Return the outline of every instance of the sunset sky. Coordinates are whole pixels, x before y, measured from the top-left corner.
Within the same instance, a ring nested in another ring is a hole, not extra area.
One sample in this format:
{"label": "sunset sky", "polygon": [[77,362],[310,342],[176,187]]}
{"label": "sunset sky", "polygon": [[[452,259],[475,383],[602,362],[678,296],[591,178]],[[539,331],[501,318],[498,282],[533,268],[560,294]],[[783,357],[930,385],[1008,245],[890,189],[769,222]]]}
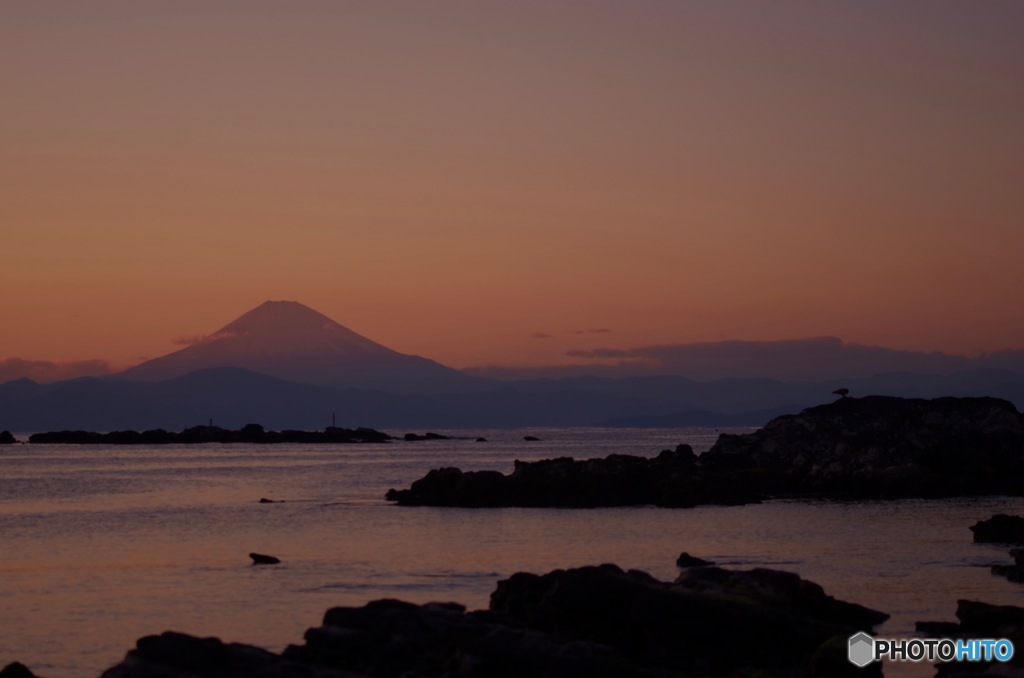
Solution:
{"label": "sunset sky", "polygon": [[784,1],[501,1],[183,0],[167,1],[11,0],[0,5],[0,158],[0,359],[108,360],[122,367],[181,348],[176,340],[213,331],[269,298],[300,301],[380,343],[456,366],[568,363],[567,351],[737,339],[760,340],[822,336],[905,349],[974,353],[1024,345],[1024,2],[1018,0]]}

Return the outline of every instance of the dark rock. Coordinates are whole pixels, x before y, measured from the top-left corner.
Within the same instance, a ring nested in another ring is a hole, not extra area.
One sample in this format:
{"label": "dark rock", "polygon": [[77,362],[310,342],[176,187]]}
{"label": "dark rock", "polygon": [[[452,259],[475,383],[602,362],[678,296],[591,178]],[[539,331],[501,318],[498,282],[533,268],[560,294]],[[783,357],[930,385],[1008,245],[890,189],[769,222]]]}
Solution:
{"label": "dark rock", "polygon": [[12,662],[0,670],[0,678],[38,678],[27,667],[19,662]]}
{"label": "dark rock", "polygon": [[377,443],[392,440],[388,434],[368,428],[349,429],[329,427],[323,431],[302,431],[296,430],[266,431],[258,424],[249,424],[239,430],[229,430],[210,425],[191,427],[177,433],[156,429],[142,432],[132,431],[117,431],[106,433],[83,431],[60,431],[33,434],[29,438],[29,443],[68,444],[139,445],[223,443],[273,444],[278,443]]}
{"label": "dark rock", "polygon": [[[1004,605],[994,605],[976,601],[959,600],[956,613],[959,624],[940,622],[917,622],[918,630],[939,637],[964,638],[1005,638],[1010,640],[1016,649],[1024,646],[1024,608]],[[941,678],[983,674],[993,662],[972,662],[968,664],[956,663],[940,664],[936,676]],[[1024,675],[1024,654],[1015,652],[1008,665],[1001,664],[1007,672],[997,674],[1011,676]]]}
{"label": "dark rock", "polygon": [[990,569],[992,574],[1006,578],[1008,581],[1017,583],[1024,582],[1024,569],[1016,565],[1006,565],[999,564],[992,565]]}
{"label": "dark rock", "polygon": [[284,503],[270,499],[263,497],[265,498],[260,498],[259,502],[257,502],[263,504],[272,503]]}
{"label": "dark rock", "polygon": [[996,514],[992,518],[978,522],[969,528],[974,534],[973,539],[975,543],[991,542],[1024,543],[1024,517],[1004,514]]}
{"label": "dark rock", "polygon": [[434,469],[405,490],[389,490],[385,498],[403,505],[478,507],[516,506],[527,507],[565,507],[586,508],[607,506],[649,505],[680,507],[713,504],[733,505],[760,501],[760,496],[749,480],[734,473],[699,468],[689,446],[681,446],[674,451],[666,451],[653,459],[627,455],[611,455],[602,459],[577,460],[567,457],[530,462],[515,461],[513,472],[508,476],[495,471],[464,472],[456,468]]}
{"label": "dark rock", "polygon": [[761,430],[745,435],[722,434],[712,449],[698,458],[687,444],[663,452],[653,459],[624,455],[577,461],[567,457],[527,463],[517,462],[513,474],[506,476],[493,471],[464,473],[455,467],[432,471],[405,490],[390,490],[386,497],[403,505],[460,506],[584,507],[642,505],[689,507],[705,504],[735,505],[759,501],[762,497],[791,495],[838,498],[899,498],[1024,493],[1024,423],[1012,403],[994,398],[942,398],[930,400],[874,396],[863,398],[841,398],[832,403],[774,419]]}
{"label": "dark rock", "polygon": [[9,432],[9,431],[5,430],[0,432],[0,444],[14,444],[18,442],[16,438]]}
{"label": "dark rock", "polygon": [[524,436],[523,440],[528,442],[532,442],[539,441],[540,439],[536,437],[532,436]]}
{"label": "dark rock", "polygon": [[439,440],[447,440],[452,438],[448,436],[431,432],[428,432],[422,435],[413,433],[407,433],[403,436],[405,441],[416,441]]}
{"label": "dark rock", "polygon": [[529,627],[556,635],[609,645],[637,665],[671,671],[687,671],[702,675],[720,675],[744,668],[793,669],[810,662],[824,643],[837,636],[844,639],[858,630],[866,630],[886,619],[888,615],[826,596],[820,587],[789,573],[766,570],[731,572],[715,568],[698,568],[685,571],[674,584],[660,582],[640,571],[623,571],[612,564],[565,571],[558,570],[543,576],[519,573],[499,583],[491,598],[491,609],[505,613]]}
{"label": "dark rock", "polygon": [[559,638],[518,625],[503,617],[486,613],[466,613],[462,605],[433,603],[420,606],[396,600],[378,600],[359,608],[333,608],[326,613],[322,627],[311,629],[305,635],[305,645],[288,647],[283,656],[295,661],[346,670],[373,676],[490,676],[511,678],[521,676],[592,676],[605,677],[638,675],[611,648],[597,643]]}
{"label": "dark rock", "polygon": [[[995,542],[1024,544],[1024,517],[1004,514],[996,514],[992,518],[978,522],[969,528],[974,534],[974,543],[988,543]],[[999,564],[991,566],[992,574],[1004,577],[1010,582],[1024,583],[1024,549],[1010,549],[1010,554],[1014,559],[1014,564]]]}
{"label": "dark rock", "polygon": [[483,437],[477,437],[475,441],[478,442],[487,442],[487,439]]}
{"label": "dark rock", "polygon": [[489,610],[470,612],[456,603],[413,604],[396,600],[377,600],[360,607],[335,607],[325,614],[322,626],[306,631],[304,645],[290,645],[280,656],[254,647],[170,633],[142,638],[122,663],[103,674],[104,678],[153,678],[277,676],[404,676],[585,678],[653,678],[657,676],[879,676],[878,666],[853,674],[845,656],[845,640],[857,630],[869,630],[887,615],[828,597],[818,586],[789,573],[764,570],[729,572],[715,568],[700,568],[672,583],[658,581],[645,573],[604,565],[534,575],[521,572],[497,584]]}
{"label": "dark rock", "polygon": [[328,668],[299,664],[261,648],[237,643],[224,643],[216,638],[198,638],[177,632],[166,632],[156,636],[147,636],[138,640],[136,648],[128,653],[124,661],[104,672],[100,678],[181,678],[202,676],[208,678],[286,678],[290,677],[325,678],[342,678],[345,674]]}
{"label": "dark rock", "polygon": [[250,553],[249,556],[253,561],[253,565],[267,565],[278,564],[282,561],[276,557],[268,555],[256,553]]}
{"label": "dark rock", "polygon": [[708,561],[691,555],[686,552],[682,552],[676,561],[677,566],[681,568],[698,567],[714,565],[711,561]]}
{"label": "dark rock", "polygon": [[893,498],[902,497],[938,497],[989,494],[1021,494],[1024,490],[1024,422],[1011,402],[993,398],[939,398],[931,400],[873,396],[861,398],[840,398],[834,402],[776,418],[754,433],[743,435],[722,434],[711,450],[700,457],[701,465],[732,456],[739,463],[760,469],[763,490],[770,494],[807,494],[816,496]]}

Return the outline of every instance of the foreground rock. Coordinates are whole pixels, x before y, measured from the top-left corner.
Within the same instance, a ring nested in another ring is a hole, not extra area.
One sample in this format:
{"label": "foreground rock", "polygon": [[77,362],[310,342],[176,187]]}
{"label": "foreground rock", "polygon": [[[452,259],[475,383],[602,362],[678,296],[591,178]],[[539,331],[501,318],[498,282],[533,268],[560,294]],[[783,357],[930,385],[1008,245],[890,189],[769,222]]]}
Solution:
{"label": "foreground rock", "polygon": [[880,396],[844,399],[777,418],[755,433],[741,435],[722,434],[711,450],[697,458],[686,444],[651,459],[626,455],[578,461],[568,457],[529,463],[517,462],[510,476],[494,471],[463,472],[456,468],[435,469],[405,490],[390,490],[385,497],[402,505],[481,507],[587,507],[649,504],[670,507],[687,507],[702,504],[742,504],[773,496],[862,498],[938,497],[1024,493],[1024,423],[1012,403],[992,398],[905,399]]}
{"label": "foreground rock", "polygon": [[32,434],[29,438],[29,443],[68,444],[141,445],[219,443],[275,444],[280,443],[372,443],[385,442],[392,439],[391,435],[367,428],[352,429],[329,427],[322,431],[303,431],[299,430],[265,431],[260,424],[250,424],[236,431],[213,426],[198,426],[186,429],[178,433],[158,429],[143,431],[117,431],[106,433],[83,431],[63,431]]}
{"label": "foreground rock", "polygon": [[728,571],[712,567],[689,570],[674,583],[659,581],[642,572],[606,565],[536,574],[520,573],[498,583],[488,610],[472,612],[455,603],[417,605],[395,600],[380,600],[361,606],[329,609],[321,626],[307,631],[304,645],[288,647],[280,656],[250,647],[168,633],[144,638],[122,663],[105,673],[104,678],[155,678],[159,676],[325,676],[348,675],[385,676],[573,677],[736,676],[878,676],[880,671],[857,669],[846,661],[846,639],[858,630],[868,631],[888,615],[828,597],[819,586],[790,573],[768,570]]}
{"label": "foreground rock", "polygon": [[611,455],[603,459],[575,460],[569,457],[533,462],[515,462],[515,470],[509,476],[493,471],[464,472],[456,468],[435,469],[405,490],[389,490],[385,497],[402,505],[480,507],[516,506],[521,507],[568,507],[585,508],[605,506],[650,505],[669,507],[690,507],[702,504],[735,505],[760,501],[761,495],[752,478],[715,465],[701,466],[689,445],[680,445],[673,451],[667,450],[652,459],[628,455]]}
{"label": "foreground rock", "polygon": [[9,664],[2,669],[0,669],[0,678],[37,678],[37,676],[24,665],[19,662],[14,662]]}
{"label": "foreground rock", "polygon": [[[973,533],[973,539],[975,543],[999,543],[1024,544],[1024,517],[1004,514],[996,514],[991,519],[979,521],[969,528]],[[995,575],[1004,577],[1013,582],[1024,582],[1024,549],[1016,548],[1009,551],[1010,556],[1014,559],[1013,564],[1003,565],[999,564],[991,566],[991,572]]]}
{"label": "foreground rock", "polygon": [[147,636],[138,640],[135,649],[130,651],[122,662],[104,672],[101,678],[200,678],[286,678],[297,677],[320,678],[342,678],[351,674],[314,666],[298,664],[261,648],[237,643],[224,643],[216,638],[198,638],[175,632],[165,632],[157,636]]}
{"label": "foreground rock", "polygon": [[676,558],[676,565],[681,568],[702,567],[713,565],[713,562],[691,555],[687,552],[683,552]]}
{"label": "foreground rock", "polygon": [[[965,639],[1005,638],[1012,641],[1016,650],[1013,657],[1008,664],[996,664],[1000,669],[999,676],[1021,675],[1024,670],[1024,653],[1020,652],[1020,648],[1024,647],[1024,608],[1013,606],[997,605],[967,600],[959,600],[956,613],[959,623],[955,624],[944,622],[917,622],[917,631],[932,637],[966,638]],[[936,677],[968,675],[979,675],[994,663],[971,662],[967,664],[959,663],[940,664]]]}
{"label": "foreground rock", "polygon": [[9,431],[5,430],[0,432],[0,444],[14,444],[18,442],[16,438],[9,432]]}

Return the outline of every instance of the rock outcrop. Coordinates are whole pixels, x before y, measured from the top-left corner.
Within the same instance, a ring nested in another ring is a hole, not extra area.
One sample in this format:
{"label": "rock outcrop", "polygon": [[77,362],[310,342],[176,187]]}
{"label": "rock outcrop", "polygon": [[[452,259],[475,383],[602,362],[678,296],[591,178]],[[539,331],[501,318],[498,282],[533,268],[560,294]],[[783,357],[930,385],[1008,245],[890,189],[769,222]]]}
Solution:
{"label": "rock outcrop", "polygon": [[329,427],[322,431],[285,430],[279,431],[266,431],[260,424],[250,424],[238,430],[232,430],[210,425],[191,427],[177,433],[159,429],[148,430],[141,432],[128,430],[105,433],[85,431],[61,431],[32,434],[29,438],[29,443],[40,444],[156,445],[165,444],[231,443],[265,444],[288,443],[374,443],[390,441],[392,437],[385,433],[367,428],[352,429]]}
{"label": "rock outcrop", "polygon": [[704,504],[735,505],[760,501],[761,494],[749,479],[714,466],[702,467],[688,445],[680,445],[674,450],[666,450],[653,459],[629,455],[611,455],[602,459],[577,460],[567,457],[531,462],[515,462],[514,471],[508,475],[493,471],[464,472],[456,468],[444,468],[433,470],[406,490],[390,490],[385,497],[402,505],[477,507],[563,507],[586,508],[608,506],[651,505],[670,507],[688,507]]}
{"label": "rock outcrop", "polygon": [[873,396],[861,398],[842,398],[829,404],[807,409],[798,414],[778,417],[756,432],[745,435],[723,434],[703,459],[730,457],[763,470],[766,493],[803,493],[816,495],[889,498],[904,497],[939,497],[994,494],[1020,494],[1024,488],[1024,422],[1011,402],[993,398],[940,398],[931,400]]}
{"label": "rock outcrop", "polygon": [[676,558],[676,566],[682,568],[699,567],[710,566],[714,564],[713,562],[691,555],[687,552],[683,552]]}
{"label": "rock outcrop", "polygon": [[[956,613],[959,623],[955,624],[944,622],[917,622],[916,627],[920,633],[935,637],[974,639],[1009,639],[1016,648],[1024,647],[1024,608],[1013,606],[991,604],[968,600],[959,600]],[[983,673],[993,662],[946,663],[940,664],[936,676],[942,678],[946,676],[983,675],[1017,676],[1024,674],[1024,653],[1017,651],[1011,659],[1008,666],[1004,665],[1004,671],[997,674]]]}
{"label": "rock outcrop", "polygon": [[976,543],[995,542],[1024,544],[1024,517],[1005,514],[996,514],[990,519],[979,521],[969,528],[973,534],[973,541]]}
{"label": "rock outcrop", "polygon": [[106,672],[103,678],[152,678],[174,675],[235,676],[385,676],[561,677],[746,676],[880,676],[879,666],[858,670],[846,660],[846,638],[860,629],[867,631],[887,618],[886,614],[828,597],[820,587],[791,573],[770,570],[730,571],[712,567],[691,569],[673,583],[659,581],[644,573],[603,565],[551,572],[544,575],[520,573],[498,583],[488,610],[469,612],[456,603],[413,604],[396,600],[378,600],[361,607],[335,607],[326,613],[322,625],[306,632],[304,645],[289,646],[280,656],[250,647],[170,633],[143,638],[122,663]]}
{"label": "rock outcrop", "polygon": [[481,507],[513,506],[587,507],[649,504],[668,507],[688,507],[703,504],[743,504],[774,496],[861,498],[937,497],[1024,493],[1024,423],[1011,402],[990,398],[906,399],[876,396],[863,398],[841,398],[835,402],[777,418],[758,431],[743,435],[722,434],[710,451],[697,458],[686,444],[652,459],[626,455],[612,455],[603,459],[576,460],[566,457],[529,463],[517,462],[510,476],[494,471],[464,472],[456,468],[434,469],[405,490],[389,490],[387,498],[402,505]]}
{"label": "rock outcrop", "polygon": [[104,672],[100,678],[181,678],[192,677],[219,678],[290,678],[294,677],[315,678],[347,678],[350,674],[321,667],[293,662],[281,656],[257,647],[238,643],[225,643],[216,638],[199,638],[176,632],[165,632],[159,635],[147,636],[140,639],[122,662]]}
{"label": "rock outcrop", "polygon": [[0,678],[38,678],[35,674],[24,665],[19,662],[13,662],[0,669]]}
{"label": "rock outcrop", "polygon": [[432,432],[428,432],[424,434],[411,433],[407,433],[402,437],[406,441],[421,441],[444,440],[448,440],[452,437]]}
{"label": "rock outcrop", "polygon": [[0,445],[5,444],[14,444],[18,442],[16,438],[15,438],[8,430],[0,431]]}
{"label": "rock outcrop", "polygon": [[[975,543],[1004,543],[1024,545],[1024,517],[1004,514],[997,514],[987,520],[983,520],[970,527],[974,535],[973,539]],[[1010,556],[1015,560],[1012,564],[997,564],[991,566],[991,572],[995,575],[1002,576],[1013,582],[1024,582],[1024,548],[1014,548],[1009,551]]]}

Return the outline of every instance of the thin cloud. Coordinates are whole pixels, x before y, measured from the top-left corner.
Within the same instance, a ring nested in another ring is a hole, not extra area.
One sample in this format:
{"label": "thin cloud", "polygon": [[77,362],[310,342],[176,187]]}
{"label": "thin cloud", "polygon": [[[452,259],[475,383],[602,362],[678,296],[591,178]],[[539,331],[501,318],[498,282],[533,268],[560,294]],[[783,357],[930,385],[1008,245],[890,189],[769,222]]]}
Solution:
{"label": "thin cloud", "polygon": [[26,378],[39,383],[47,383],[83,377],[102,376],[112,373],[112,368],[109,362],[104,360],[64,361],[52,361],[30,360],[14,357],[0,361],[0,383]]}
{"label": "thin cloud", "polygon": [[818,380],[832,378],[864,377],[897,372],[916,372],[922,374],[944,374],[973,367],[987,367],[1022,371],[1024,367],[1024,351],[1008,351],[1004,353],[974,358],[933,352],[929,353],[847,343],[836,337],[818,337],[802,339],[769,341],[732,340],[706,343],[654,345],[621,349],[609,348],[573,349],[566,352],[567,357],[592,360],[618,360],[623,366],[641,363],[662,374],[671,374],[700,379],[714,379],[730,377],[753,377],[796,380]]}
{"label": "thin cloud", "polygon": [[635,353],[631,350],[627,350],[603,348],[586,350],[578,349],[567,350],[566,355],[570,357],[594,359],[623,358],[634,357]]}
{"label": "thin cloud", "polygon": [[229,332],[222,332],[209,335],[204,335],[180,336],[172,340],[174,344],[179,345],[188,346],[197,344],[208,343],[219,339],[232,337],[236,334]]}
{"label": "thin cloud", "polygon": [[553,335],[547,333],[541,332],[537,332],[530,334],[531,338],[536,339],[548,339],[553,337]]}

